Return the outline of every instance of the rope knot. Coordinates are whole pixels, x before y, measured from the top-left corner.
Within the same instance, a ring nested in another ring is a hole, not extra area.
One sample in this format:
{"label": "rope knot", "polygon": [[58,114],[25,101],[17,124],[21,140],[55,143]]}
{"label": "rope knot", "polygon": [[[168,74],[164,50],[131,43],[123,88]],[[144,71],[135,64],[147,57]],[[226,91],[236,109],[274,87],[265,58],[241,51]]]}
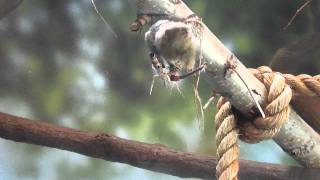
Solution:
{"label": "rope knot", "polygon": [[242,140],[248,143],[256,143],[271,138],[278,133],[283,123],[288,119],[290,111],[289,104],[293,95],[294,97],[293,102],[294,101],[300,98],[311,97],[320,98],[320,75],[312,76],[304,74],[296,76],[289,74],[282,74],[272,71],[269,67],[263,66],[256,69],[251,69],[251,71],[257,79],[259,79],[265,86],[268,92],[266,103],[267,104],[262,107],[266,116],[265,119],[257,115],[253,120],[247,118],[239,112],[234,109],[231,104],[222,97],[218,100],[217,107],[218,111],[215,118],[216,130],[217,152],[218,164],[216,168],[216,174],[219,180],[236,180],[239,167],[238,160],[239,152],[239,148],[237,144],[237,140],[238,136]]}
{"label": "rope knot", "polygon": [[290,103],[292,96],[292,91],[290,87],[286,82],[286,80],[282,74],[273,72],[269,67],[263,66],[256,69],[252,69],[251,71],[255,76],[258,79],[264,84],[268,92],[266,103],[266,105],[262,107],[267,117],[263,118],[259,116],[250,120],[238,112],[235,111],[231,104],[222,97],[218,100],[217,107],[218,111],[215,118],[216,132],[216,141],[218,146],[217,151],[218,164],[216,168],[216,174],[219,180],[233,179],[237,179],[237,174],[239,167],[237,159],[239,155],[239,148],[237,145],[237,140],[238,136],[242,140],[248,143],[257,143],[263,140],[271,138],[278,133],[283,123],[288,119],[290,111],[289,103]]}
{"label": "rope knot", "polygon": [[257,143],[263,140],[271,138],[278,133],[283,123],[288,119],[290,111],[289,104],[291,100],[292,96],[292,91],[290,87],[286,82],[285,78],[279,73],[275,73],[268,67],[263,66],[256,69],[259,71],[253,71],[253,73],[257,79],[259,79],[265,86],[268,92],[267,100],[266,104],[263,108],[266,115],[266,118],[258,117],[254,118],[253,120],[249,120],[240,114],[238,118],[239,119],[238,123],[239,133],[239,138],[244,141],[248,143]]}

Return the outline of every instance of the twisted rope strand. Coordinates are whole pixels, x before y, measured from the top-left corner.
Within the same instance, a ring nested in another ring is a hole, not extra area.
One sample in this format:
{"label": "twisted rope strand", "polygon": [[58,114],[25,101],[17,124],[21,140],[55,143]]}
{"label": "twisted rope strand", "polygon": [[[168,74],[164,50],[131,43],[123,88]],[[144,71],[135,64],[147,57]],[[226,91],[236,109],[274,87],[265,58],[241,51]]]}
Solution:
{"label": "twisted rope strand", "polygon": [[232,107],[230,103],[223,98],[220,98],[217,104],[219,111],[216,116],[215,121],[217,134],[216,132],[216,140],[219,145],[217,151],[218,164],[216,168],[216,176],[221,180],[237,180],[237,174],[239,170],[239,164],[238,160],[239,154],[239,148],[237,144],[238,134],[236,127],[237,122],[232,112]]}
{"label": "twisted rope strand", "polygon": [[262,66],[256,69],[251,69],[251,71],[266,87],[268,91],[267,101],[267,105],[263,107],[266,114],[266,118],[257,117],[252,120],[248,120],[240,114],[233,113],[231,104],[222,97],[218,100],[217,107],[218,111],[215,117],[216,131],[217,154],[218,162],[216,169],[218,180],[236,180],[239,169],[238,156],[239,158],[239,149],[237,142],[238,137],[242,140],[248,143],[256,143],[271,138],[278,133],[282,125],[288,118],[290,111],[289,104],[291,100],[292,96],[301,96],[299,95],[320,97],[320,75],[312,76],[304,74],[296,76],[289,74],[282,74],[274,72],[267,66]]}
{"label": "twisted rope strand", "polygon": [[292,88],[295,92],[296,93],[297,93],[309,96],[316,96],[320,97],[320,75],[318,75],[313,77],[309,75],[303,74],[296,76],[294,76],[290,74],[286,74],[282,75],[284,76],[287,82]]}
{"label": "twisted rope strand", "polygon": [[216,168],[217,176],[219,180],[230,180],[237,179],[237,175],[239,170],[239,165],[238,161],[239,153],[239,149],[237,142],[238,137],[242,140],[248,143],[256,143],[271,138],[278,133],[283,123],[288,119],[290,111],[289,103],[290,103],[292,96],[306,95],[311,96],[320,97],[320,75],[314,76],[313,77],[305,74],[295,76],[288,74],[282,74],[273,72],[269,67],[262,66],[256,69],[252,69],[251,72],[266,86],[268,93],[266,105],[263,108],[266,114],[266,118],[257,117],[252,120],[247,119],[239,113],[235,114],[232,110],[232,105],[222,97],[217,104],[218,111],[215,117],[216,129],[217,154],[218,164]]}
{"label": "twisted rope strand", "polygon": [[259,74],[255,74],[258,79],[263,82],[266,87],[268,92],[267,101],[267,106],[263,107],[266,114],[266,118],[258,117],[251,121],[242,119],[246,119],[240,115],[240,119],[245,123],[239,123],[239,129],[240,134],[239,138],[244,141],[248,143],[256,143],[266,139],[272,138],[280,129],[282,125],[288,118],[290,110],[289,105],[292,96],[292,92],[290,88],[286,83],[284,77],[277,73],[271,73],[262,67],[257,70],[264,72]]}
{"label": "twisted rope strand", "polygon": [[[282,74],[282,75],[285,79],[287,84],[290,85],[291,89],[294,91],[295,95],[315,96],[320,97],[320,75],[311,76],[306,74],[301,74],[296,76],[289,74]],[[269,73],[275,73],[269,67],[265,66],[261,66],[256,69],[250,69],[253,74],[260,80],[262,75],[262,74]]]}

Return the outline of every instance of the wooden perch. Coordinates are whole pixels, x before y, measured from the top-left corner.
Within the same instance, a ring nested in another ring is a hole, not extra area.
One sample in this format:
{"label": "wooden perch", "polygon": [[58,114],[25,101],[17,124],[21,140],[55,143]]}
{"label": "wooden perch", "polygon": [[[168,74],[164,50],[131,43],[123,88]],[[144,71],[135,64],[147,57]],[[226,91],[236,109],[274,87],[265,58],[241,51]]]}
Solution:
{"label": "wooden perch", "polygon": [[[232,105],[246,115],[250,112],[257,108],[255,103],[243,81],[245,81],[251,91],[255,91],[254,96],[262,106],[265,105],[266,94],[266,90],[263,84],[252,75],[249,71],[221,42],[203,23],[201,50],[207,65],[205,76],[206,79],[212,87],[214,91],[220,94],[228,99]],[[320,167],[320,136],[292,109],[289,119],[282,127],[280,131],[274,139],[282,148],[286,152],[303,165],[307,167]],[[146,14],[153,16],[153,21],[158,18],[175,20],[184,19],[193,15],[194,13],[181,1],[175,1],[169,0],[128,0],[133,4],[137,11],[137,15]],[[235,68],[225,73],[228,68],[227,61],[231,57],[236,64]],[[198,50],[200,50],[200,45],[197,45]],[[238,73],[233,73],[235,71]]]}
{"label": "wooden perch", "polygon": [[[8,114],[0,113],[0,137],[6,139],[26,143],[50,147],[73,152],[85,155],[91,157],[103,159],[109,161],[118,162],[149,170],[168,174],[185,178],[192,178],[215,179],[215,172],[216,158],[209,156],[177,151],[170,149],[160,144],[149,144],[120,138],[109,134],[103,133],[88,132],[49,124],[42,122],[14,116]],[[246,180],[255,179],[268,180],[266,179],[280,180],[309,179],[311,180],[319,178],[320,174],[318,169],[295,167],[242,160],[240,161],[241,167],[239,177]]]}

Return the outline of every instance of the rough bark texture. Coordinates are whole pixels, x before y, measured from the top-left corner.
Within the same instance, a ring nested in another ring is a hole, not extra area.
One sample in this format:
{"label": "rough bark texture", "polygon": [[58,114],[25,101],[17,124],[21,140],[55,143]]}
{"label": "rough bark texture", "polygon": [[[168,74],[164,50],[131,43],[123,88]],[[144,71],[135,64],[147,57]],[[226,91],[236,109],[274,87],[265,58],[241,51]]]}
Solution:
{"label": "rough bark texture", "polygon": [[[265,102],[267,94],[264,85],[252,75],[249,71],[221,42],[204,24],[201,48],[205,60],[207,64],[205,76],[207,81],[212,87],[214,91],[220,94],[229,100],[233,106],[240,110],[243,114],[247,115],[256,110],[256,106],[245,85],[238,75],[239,74],[247,84],[250,89],[256,92],[254,95],[261,105],[265,105]],[[279,133],[274,139],[281,147],[295,159],[303,165],[307,167],[320,167],[320,136],[304,122],[302,118],[292,109],[288,121],[284,124]],[[161,13],[166,14],[168,19],[183,19],[193,14],[193,12],[181,1],[176,4],[170,3],[172,1],[166,0],[129,0],[136,8],[138,14],[157,14]],[[231,59],[238,65],[232,70],[228,71],[227,75],[225,74],[227,67],[227,60]],[[238,74],[233,72],[237,70]],[[199,45],[197,49],[201,49]]]}
{"label": "rough bark texture", "polygon": [[[0,113],[0,137],[10,140],[60,149],[110,161],[124,163],[137,167],[181,177],[188,178],[195,177],[193,178],[215,179],[215,172],[216,158],[209,156],[177,151],[170,149],[160,144],[149,144],[120,138],[109,134],[89,132],[58,126],[14,116],[8,114]],[[240,162],[241,166],[239,177],[246,180],[255,179],[265,180],[270,179],[277,180],[308,179],[312,180],[320,178],[320,173],[319,169],[310,169],[280,165],[241,160]]]}

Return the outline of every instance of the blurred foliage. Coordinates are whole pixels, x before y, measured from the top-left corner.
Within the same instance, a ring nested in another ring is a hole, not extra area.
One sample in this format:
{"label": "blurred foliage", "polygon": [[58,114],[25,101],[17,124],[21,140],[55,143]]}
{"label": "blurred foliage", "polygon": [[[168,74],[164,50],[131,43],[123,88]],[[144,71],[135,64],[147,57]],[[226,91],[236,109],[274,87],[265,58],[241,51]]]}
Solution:
{"label": "blurred foliage", "polygon": [[[23,2],[17,9],[0,20],[0,111],[85,130],[109,132],[122,137],[152,143],[160,143],[176,149],[214,155],[215,151],[213,118],[215,111],[211,106],[206,114],[204,131],[199,130],[197,121],[191,80],[181,82],[182,96],[175,90],[166,89],[161,82],[156,82],[153,95],[149,97],[149,91],[152,75],[147,49],[143,39],[144,30],[140,33],[129,32],[129,25],[135,18],[135,13],[126,1],[112,0],[96,0],[97,6],[119,37],[114,38],[99,18],[88,0],[29,0]],[[275,68],[290,72],[314,73],[319,71],[319,32],[320,2],[314,1],[299,14],[287,31],[282,29],[302,3],[298,0],[189,0],[185,1],[203,20],[218,37],[249,67],[268,65],[272,59]],[[1,146],[0,165],[0,175],[7,179],[177,179],[177,178],[104,161],[88,158],[77,154],[29,145],[24,145],[1,140]],[[283,163],[295,163],[280,150],[274,150],[277,146],[268,142],[252,146],[242,145],[243,153],[242,158]],[[201,81],[200,92],[204,102],[210,97],[211,91],[207,84]],[[270,148],[271,159],[267,154],[262,160],[259,153],[251,153]]]}

